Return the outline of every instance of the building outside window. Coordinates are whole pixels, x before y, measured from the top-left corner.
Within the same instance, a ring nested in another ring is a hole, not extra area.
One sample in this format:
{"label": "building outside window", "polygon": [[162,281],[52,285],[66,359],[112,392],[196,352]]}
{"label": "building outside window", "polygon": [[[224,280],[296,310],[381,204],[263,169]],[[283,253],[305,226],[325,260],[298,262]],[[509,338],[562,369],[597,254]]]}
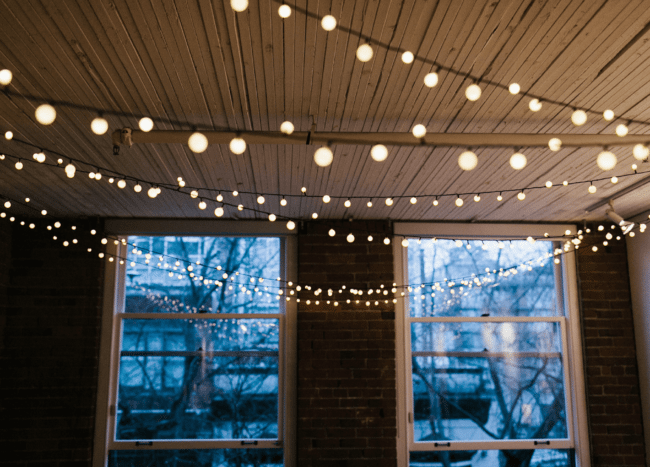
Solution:
{"label": "building outside window", "polygon": [[582,385],[582,372],[577,314],[571,303],[569,282],[574,279],[567,271],[568,265],[561,238],[545,241],[542,230],[534,238],[507,237],[507,230],[500,238],[487,236],[480,240],[460,229],[457,237],[410,237],[408,248],[396,247],[403,281],[407,285],[402,313],[398,374],[402,376],[398,389],[402,398],[401,451],[412,467],[569,467],[580,462],[582,452],[576,456],[577,438],[585,433],[576,433],[578,417],[584,412],[584,398],[579,396]]}

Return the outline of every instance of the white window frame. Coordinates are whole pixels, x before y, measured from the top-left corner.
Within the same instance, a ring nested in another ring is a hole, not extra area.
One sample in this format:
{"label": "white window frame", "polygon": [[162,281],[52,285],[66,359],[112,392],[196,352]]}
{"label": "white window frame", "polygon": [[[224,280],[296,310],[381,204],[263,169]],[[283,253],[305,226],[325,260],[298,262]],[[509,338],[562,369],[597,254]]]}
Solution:
{"label": "white window frame", "polygon": [[[296,434],[297,306],[295,300],[281,300],[284,313],[246,316],[241,314],[192,314],[190,319],[278,319],[280,327],[278,387],[279,408],[278,415],[278,439],[269,440],[261,439],[253,443],[246,440],[153,440],[152,445],[114,439],[116,415],[114,407],[118,381],[120,339],[125,287],[126,264],[121,266],[118,261],[105,261],[105,268],[102,324],[100,350],[93,462],[93,467],[105,467],[108,462],[108,453],[113,450],[206,449],[246,449],[283,448],[285,467],[296,467]],[[275,237],[280,238],[280,269],[283,280],[295,282],[297,277],[297,244],[294,232],[287,233],[283,225],[252,221],[176,221],[143,219],[139,220],[108,220],[104,229],[115,237],[138,236],[178,236]],[[106,246],[106,257],[126,257],[127,247],[109,242]],[[164,315],[130,314],[128,318],[165,319]],[[188,318],[187,314],[167,314],[169,318]]]}
{"label": "white window frame", "polygon": [[[581,330],[575,258],[574,251],[560,255],[561,261],[557,268],[556,280],[561,281],[557,289],[565,313],[564,317],[535,318],[536,321],[560,322],[562,330],[563,361],[564,367],[568,439],[553,440],[548,449],[575,449],[577,467],[586,467],[590,465],[590,459]],[[407,467],[409,463],[409,452],[414,446],[412,423],[408,416],[412,411],[412,383],[410,358],[410,323],[418,321],[431,322],[449,321],[453,322],[472,321],[504,322],[531,321],[527,318],[505,317],[468,318],[454,317],[412,318],[408,316],[408,301],[404,299],[396,302],[396,364],[397,386],[397,447],[398,467]],[[394,226],[395,237],[476,240],[525,239],[529,236],[541,237],[547,232],[549,239],[562,238],[568,230],[573,234],[579,229],[574,225],[506,224],[398,223]],[[450,446],[445,446],[446,442],[432,443],[417,443],[417,451],[529,449],[541,449],[533,440],[496,440],[483,442],[463,441],[451,442]],[[400,241],[393,241],[395,283],[408,284],[408,260],[407,249],[402,246]]]}

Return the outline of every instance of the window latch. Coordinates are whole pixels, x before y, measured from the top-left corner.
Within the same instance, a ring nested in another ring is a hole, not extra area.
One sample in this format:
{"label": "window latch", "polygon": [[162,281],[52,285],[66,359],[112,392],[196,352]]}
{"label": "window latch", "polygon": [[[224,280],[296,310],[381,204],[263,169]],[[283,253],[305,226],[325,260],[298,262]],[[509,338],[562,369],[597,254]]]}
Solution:
{"label": "window latch", "polygon": [[153,442],[152,441],[144,442],[136,441],[135,444],[135,446],[152,446],[153,444]]}
{"label": "window latch", "polygon": [[550,445],[550,440],[546,440],[548,441],[534,441],[534,445]]}
{"label": "window latch", "polygon": [[241,445],[257,445],[258,443],[258,441],[254,440],[250,441],[241,441]]}
{"label": "window latch", "polygon": [[436,447],[443,446],[450,447],[451,445],[451,443],[450,442],[442,443],[436,443],[438,442],[434,443],[435,448]]}
{"label": "window latch", "polygon": [[408,414],[408,422],[412,424],[413,422],[413,414],[414,413],[410,412]]}

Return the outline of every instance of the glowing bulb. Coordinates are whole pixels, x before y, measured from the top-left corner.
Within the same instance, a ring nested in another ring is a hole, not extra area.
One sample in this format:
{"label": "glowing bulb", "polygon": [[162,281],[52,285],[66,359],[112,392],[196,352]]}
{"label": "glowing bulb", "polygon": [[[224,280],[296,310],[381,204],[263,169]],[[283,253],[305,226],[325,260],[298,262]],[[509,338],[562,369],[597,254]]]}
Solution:
{"label": "glowing bulb", "polygon": [[323,203],[327,203],[326,204],[330,202],[331,201],[331,197],[328,195],[324,195],[322,199]]}
{"label": "glowing bulb", "polygon": [[322,28],[327,31],[331,31],[335,29],[336,28],[337,22],[335,18],[331,15],[327,15],[322,18],[321,23]]}
{"label": "glowing bulb", "polygon": [[372,59],[374,53],[372,47],[368,44],[363,44],[357,49],[356,54],[357,58],[362,62],[367,62]]}
{"label": "glowing bulb", "polygon": [[414,126],[412,130],[412,134],[417,138],[423,138],[426,134],[426,128],[423,124],[418,124]]}
{"label": "glowing bulb", "polygon": [[434,199],[432,203],[433,206],[438,206],[439,202],[437,199]]}
{"label": "glowing bulb", "polygon": [[459,207],[463,206],[464,202],[463,202],[462,198],[458,197],[457,198],[455,201],[455,205],[458,207]]}
{"label": "glowing bulb", "polygon": [[503,199],[502,195],[500,193],[497,197],[497,201],[502,201]]}
{"label": "glowing bulb", "polygon": [[333,159],[333,152],[329,147],[325,146],[316,150],[314,154],[314,160],[317,165],[321,167],[327,167],[332,163]]}
{"label": "glowing bulb", "polygon": [[568,181],[564,180],[566,181],[563,181],[563,186],[568,186]]}
{"label": "glowing bulb", "polygon": [[20,160],[16,162],[15,167],[18,170],[22,170],[23,166],[23,164]]}
{"label": "glowing bulb", "polygon": [[479,194],[475,195],[473,199],[474,199],[475,202],[480,202],[481,198]]}
{"label": "glowing bulb", "polygon": [[281,207],[282,206],[286,206],[287,204],[287,200],[284,198],[282,198],[280,202]]}
{"label": "glowing bulb", "polygon": [[593,185],[591,185],[588,187],[588,191],[591,195],[592,194],[596,193],[597,189],[597,187]]}
{"label": "glowing bulb", "polygon": [[43,104],[36,108],[35,115],[36,119],[40,124],[45,125],[50,125],[55,121],[56,117],[56,110],[51,105],[47,104]]}
{"label": "glowing bulb", "polygon": [[346,238],[346,240],[350,243],[354,242],[355,238],[353,234],[351,232]]}
{"label": "glowing bulb", "polygon": [[234,190],[232,193],[233,197],[237,197],[239,194],[237,190]]}
{"label": "glowing bulb", "polygon": [[425,75],[424,79],[424,83],[426,87],[432,88],[436,86],[438,82],[438,75],[436,72],[432,72]]}
{"label": "glowing bulb", "polygon": [[45,162],[46,158],[45,154],[41,152],[39,153],[35,153],[34,152],[33,157],[37,162],[41,163]]}
{"label": "glowing bulb", "polygon": [[290,135],[292,134],[294,130],[294,126],[291,122],[287,121],[286,121],[281,124],[280,129],[280,130],[283,134]]}
{"label": "glowing bulb", "polygon": [[518,192],[517,198],[521,201],[523,201],[526,197],[525,193],[523,191],[519,193]]}
{"label": "glowing bulb", "polygon": [[275,214],[271,213],[268,217],[270,222],[275,222],[277,218]]}
{"label": "glowing bulb", "polygon": [[95,175],[95,179],[97,180],[101,180],[102,176],[102,174],[98,172]]}
{"label": "glowing bulb", "polygon": [[576,110],[572,113],[571,118],[571,120],[574,125],[579,126],[580,126],[586,123],[587,119],[587,115],[585,111],[581,110]]}
{"label": "glowing bulb", "polygon": [[481,88],[476,84],[471,84],[466,88],[465,93],[466,98],[471,101],[477,101],[481,96]]}
{"label": "glowing bulb", "polygon": [[416,197],[412,197],[410,200],[410,202],[413,206],[414,205],[417,203],[417,199]]}
{"label": "glowing bulb", "polygon": [[264,196],[260,195],[259,197],[258,195],[257,201],[259,205],[264,204],[265,200]]}
{"label": "glowing bulb", "polygon": [[460,154],[458,160],[458,164],[462,170],[470,171],[477,167],[478,161],[476,154],[471,151],[467,150]]}
{"label": "glowing bulb", "polygon": [[95,174],[94,172],[90,172],[88,175],[90,179],[95,179]]}
{"label": "glowing bulb", "polygon": [[241,204],[240,203],[237,207],[237,208],[239,211],[243,211],[244,210],[244,206]]}
{"label": "glowing bulb", "polygon": [[10,84],[13,77],[13,75],[11,71],[7,69],[4,69],[0,70],[0,85],[5,86],[9,85]]}
{"label": "glowing bulb", "polygon": [[376,144],[378,145],[374,145],[371,149],[371,155],[372,159],[379,162],[383,161],[387,158],[388,152],[387,147],[381,144]]}
{"label": "glowing bulb", "polygon": [[229,147],[231,151],[232,152],[237,155],[239,155],[245,152],[246,148],[246,143],[244,139],[239,137],[234,137],[230,142]]}
{"label": "glowing bulb", "polygon": [[222,202],[223,200],[223,196],[220,192],[215,199],[219,202]]}
{"label": "glowing bulb", "polygon": [[6,201],[4,204],[4,207],[8,209],[11,207],[11,203],[10,201]]}
{"label": "glowing bulb", "polygon": [[214,213],[216,217],[221,217],[224,215],[224,211],[223,207],[220,206],[215,209]]}
{"label": "glowing bulb", "polygon": [[207,208],[207,203],[204,201],[200,201],[198,205],[199,209],[204,210]]}
{"label": "glowing bulb", "polygon": [[409,246],[409,240],[407,239],[403,239],[401,243],[402,246],[406,248],[407,247]]}
{"label": "glowing bulb", "polygon": [[75,176],[76,168],[73,164],[68,164],[64,169],[68,178],[72,178]]}
{"label": "glowing bulb", "polygon": [[10,140],[13,138],[13,132],[11,131],[6,131],[5,134],[5,139]]}
{"label": "glowing bulb", "polygon": [[155,199],[159,192],[158,192],[157,188],[153,187],[150,187],[147,193],[150,198]]}
{"label": "glowing bulb", "polygon": [[516,170],[520,170],[524,168],[527,164],[527,159],[525,155],[519,152],[515,152],[511,157],[509,162],[512,168]]}
{"label": "glowing bulb", "polygon": [[559,151],[560,150],[562,145],[562,141],[558,138],[551,138],[549,141],[548,145],[551,150],[555,152]]}
{"label": "glowing bulb", "polygon": [[191,198],[197,198],[199,194],[197,190],[192,190],[190,194]]}
{"label": "glowing bulb", "polygon": [[242,12],[246,10],[248,6],[248,0],[232,0],[230,1],[231,7],[232,9],[237,12]]}
{"label": "glowing bulb", "polygon": [[637,164],[632,164],[631,168],[632,168],[633,171],[636,171],[638,167]]}
{"label": "glowing bulb", "polygon": [[278,13],[280,17],[285,19],[291,16],[291,9],[289,5],[284,4],[279,7],[278,12]]}
{"label": "glowing bulb", "polygon": [[142,191],[142,188],[140,184],[138,182],[134,187],[134,191],[138,193]]}
{"label": "glowing bulb", "polygon": [[412,63],[414,60],[414,55],[412,52],[408,51],[407,51],[402,54],[401,58],[403,62],[403,63],[408,64]]}
{"label": "glowing bulb", "polygon": [[550,181],[547,181],[545,184],[545,185],[547,188],[551,188],[553,185],[554,184]]}
{"label": "glowing bulb", "polygon": [[373,241],[373,239],[372,235],[369,235],[368,237],[368,241],[371,242]]}
{"label": "glowing bulb", "polygon": [[140,130],[144,132],[148,132],[152,130],[154,125],[154,123],[152,119],[148,117],[144,117],[139,120],[139,126]]}
{"label": "glowing bulb", "polygon": [[334,229],[330,229],[328,232],[328,234],[330,237],[334,237],[336,234],[335,230]]}
{"label": "glowing bulb", "polygon": [[647,159],[650,154],[650,150],[646,145],[642,144],[636,144],[633,148],[633,155],[635,159],[640,160],[642,161]]}
{"label": "glowing bulb", "polygon": [[628,127],[624,124],[620,124],[616,127],[615,131],[616,133],[619,137],[623,137],[627,135],[628,133]]}
{"label": "glowing bulb", "polygon": [[390,238],[386,237],[385,237],[383,241],[383,242],[385,245],[389,245],[390,243]]}
{"label": "glowing bulb", "polygon": [[521,90],[520,85],[516,83],[511,83],[513,84],[510,84],[508,89],[509,91],[512,95],[516,95],[519,94],[520,90]]}
{"label": "glowing bulb", "polygon": [[[124,189],[126,187],[126,183],[124,179],[122,179],[117,182],[117,186],[121,189]],[[71,176],[70,178],[72,178]]]}
{"label": "glowing bulb", "polygon": [[347,208],[351,207],[351,201],[349,199],[344,202],[344,206]]}
{"label": "glowing bulb", "polygon": [[535,98],[529,102],[529,109],[534,112],[541,110],[542,106],[542,104],[539,99]]}
{"label": "glowing bulb", "polygon": [[295,225],[294,221],[290,220],[289,220],[286,225],[288,230],[293,230],[295,229]]}
{"label": "glowing bulb", "polygon": [[606,171],[613,169],[617,163],[617,159],[615,155],[610,151],[604,150],[598,154],[597,159],[597,164],[600,169]]}
{"label": "glowing bulb", "polygon": [[614,119],[615,115],[613,111],[608,109],[603,112],[603,117],[606,121],[610,121]]}
{"label": "glowing bulb", "polygon": [[372,201],[368,201],[367,203],[367,207],[369,208],[372,207],[373,204]]}
{"label": "glowing bulb", "polygon": [[386,198],[385,203],[388,206],[392,206],[394,201],[393,200],[392,198]]}
{"label": "glowing bulb", "polygon": [[94,134],[98,135],[102,135],[106,133],[108,129],[108,123],[106,119],[100,117],[94,118],[91,123],[91,129]]}
{"label": "glowing bulb", "polygon": [[611,183],[614,184],[618,183],[618,178],[615,176],[614,175],[611,179]]}
{"label": "glowing bulb", "polygon": [[206,136],[199,132],[193,132],[188,139],[188,146],[192,152],[197,153],[202,153],[207,149],[208,145],[208,140]]}

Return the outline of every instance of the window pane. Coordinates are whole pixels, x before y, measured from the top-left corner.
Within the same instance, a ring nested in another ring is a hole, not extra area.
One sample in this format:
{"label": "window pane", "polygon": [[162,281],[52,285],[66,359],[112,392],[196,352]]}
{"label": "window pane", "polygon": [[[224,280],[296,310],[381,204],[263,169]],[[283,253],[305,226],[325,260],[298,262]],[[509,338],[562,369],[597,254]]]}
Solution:
{"label": "window pane", "polygon": [[276,299],[280,283],[276,280],[280,275],[280,238],[218,237],[129,237],[129,250],[128,255],[125,312],[130,313],[195,313],[201,311],[216,313],[280,313],[280,301]]}
{"label": "window pane", "polygon": [[283,449],[220,449],[216,450],[130,450],[110,451],[108,467],[135,467],[152,466],[187,467],[274,467],[283,466]]}
{"label": "window pane", "polygon": [[495,450],[461,451],[417,452],[410,452],[410,467],[443,467],[447,466],[456,467],[571,467],[575,466],[573,450],[559,450],[539,449],[537,450],[517,450],[499,451]]}
{"label": "window pane", "polygon": [[414,439],[421,442],[442,440],[475,441],[514,439],[567,439],[567,423],[565,411],[565,394],[560,324],[556,322],[478,322],[445,322],[411,323],[414,430]]}
{"label": "window pane", "polygon": [[124,319],[120,360],[116,440],[156,439],[276,439],[278,435],[278,375],[279,319],[252,319],[230,320],[208,319]]}
{"label": "window pane", "polygon": [[[430,316],[479,316],[488,314],[492,316],[560,316],[556,298],[553,259],[547,256],[553,252],[551,242],[540,241],[532,243],[525,241],[500,242],[494,241],[470,241],[456,242],[449,240],[423,241],[419,243],[411,241],[408,250],[408,274],[411,291],[409,295],[410,315],[415,317]],[[445,279],[456,281],[451,288]]]}

